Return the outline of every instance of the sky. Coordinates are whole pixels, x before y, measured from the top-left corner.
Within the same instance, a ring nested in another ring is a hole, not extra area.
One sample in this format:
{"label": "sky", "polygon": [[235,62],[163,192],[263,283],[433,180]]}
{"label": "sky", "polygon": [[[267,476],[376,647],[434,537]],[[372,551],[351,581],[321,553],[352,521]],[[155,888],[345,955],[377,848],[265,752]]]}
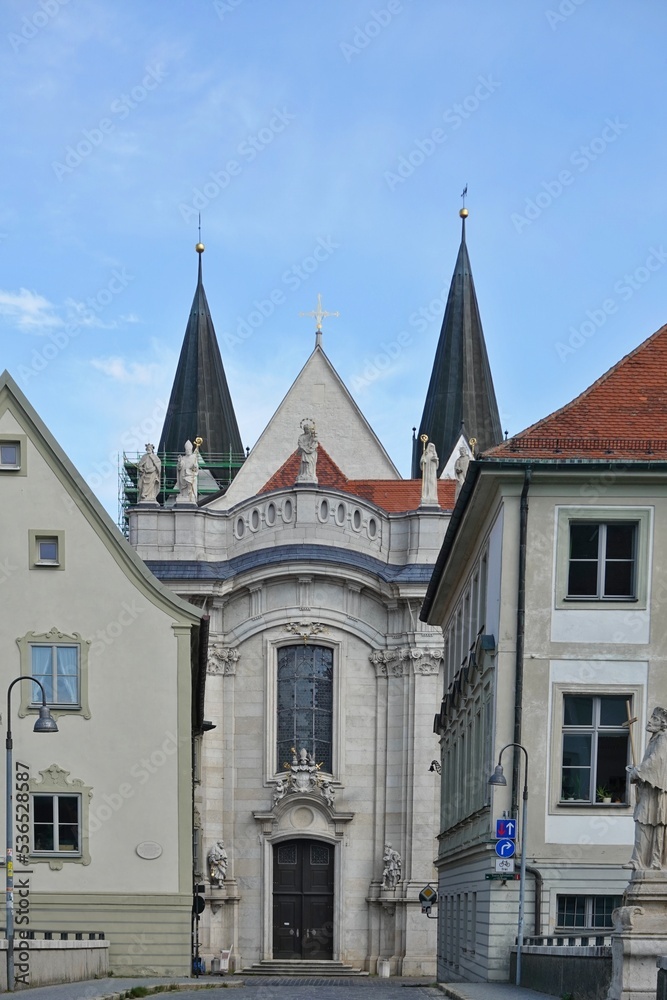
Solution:
{"label": "sky", "polygon": [[667,7],[656,0],[148,0],[2,0],[0,84],[4,98],[3,191],[0,197],[0,359],[112,516],[117,517],[117,456],[158,442],[196,282],[197,215],[201,211],[204,281],[244,444],[252,446],[314,347],[313,321],[298,314],[322,305],[341,316],[325,321],[323,347],[400,471],[409,476],[412,427],[419,424],[460,235],[460,193],[467,184],[467,241],[503,427],[512,435],[571,399],[667,321],[667,188],[664,171]]}

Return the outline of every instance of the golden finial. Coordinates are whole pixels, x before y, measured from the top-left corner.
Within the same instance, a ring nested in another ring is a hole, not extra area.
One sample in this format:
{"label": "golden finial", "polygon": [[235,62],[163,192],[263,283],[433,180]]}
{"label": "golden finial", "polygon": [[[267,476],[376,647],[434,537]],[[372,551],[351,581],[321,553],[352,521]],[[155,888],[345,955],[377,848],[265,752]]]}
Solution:
{"label": "golden finial", "polygon": [[205,248],[204,244],[200,242],[196,244],[195,249],[198,254],[200,254],[204,252]]}
{"label": "golden finial", "polygon": [[468,210],[466,208],[462,208],[459,212],[460,217],[463,219],[467,218],[469,214]]}

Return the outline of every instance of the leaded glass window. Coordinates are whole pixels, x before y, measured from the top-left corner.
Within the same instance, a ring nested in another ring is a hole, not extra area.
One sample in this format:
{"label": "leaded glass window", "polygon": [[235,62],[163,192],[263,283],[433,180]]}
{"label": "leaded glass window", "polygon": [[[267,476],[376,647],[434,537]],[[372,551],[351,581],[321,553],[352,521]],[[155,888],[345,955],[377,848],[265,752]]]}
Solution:
{"label": "leaded glass window", "polygon": [[298,752],[305,748],[314,758],[324,772],[332,773],[333,662],[333,650],[328,647],[306,644],[278,648],[277,717],[277,770],[282,770],[284,764],[292,759],[292,747]]}

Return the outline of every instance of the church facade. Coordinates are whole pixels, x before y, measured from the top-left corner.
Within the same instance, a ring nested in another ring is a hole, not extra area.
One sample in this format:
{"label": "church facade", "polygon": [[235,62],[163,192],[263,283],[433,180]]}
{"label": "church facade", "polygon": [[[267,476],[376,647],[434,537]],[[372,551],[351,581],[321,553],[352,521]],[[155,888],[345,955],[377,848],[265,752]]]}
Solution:
{"label": "church facade", "polygon": [[[444,681],[441,628],[420,622],[419,611],[458,489],[453,467],[458,448],[468,461],[467,434],[475,435],[476,413],[458,395],[445,437],[437,438],[444,416],[426,416],[420,432],[447,453],[439,469],[418,441],[414,478],[403,480],[325,354],[319,320],[314,349],[245,462],[203,287],[200,256],[199,280],[158,454],[184,454],[186,436],[201,452],[197,498],[188,497],[175,459],[158,497],[141,501],[142,480],[128,513],[131,545],[164,584],[211,617],[205,716],[214,723],[198,763],[195,797],[195,878],[206,880],[206,907],[200,922],[203,955],[207,960],[231,950],[231,968],[277,969],[281,962],[313,962],[377,973],[384,961],[393,975],[435,975],[436,924],[421,913],[419,891],[434,878],[440,790],[432,763],[437,747],[431,724]],[[455,357],[482,334],[463,240],[440,338]],[[241,454],[240,467],[224,472],[219,455]],[[443,386],[437,377],[428,392],[431,402]]]}

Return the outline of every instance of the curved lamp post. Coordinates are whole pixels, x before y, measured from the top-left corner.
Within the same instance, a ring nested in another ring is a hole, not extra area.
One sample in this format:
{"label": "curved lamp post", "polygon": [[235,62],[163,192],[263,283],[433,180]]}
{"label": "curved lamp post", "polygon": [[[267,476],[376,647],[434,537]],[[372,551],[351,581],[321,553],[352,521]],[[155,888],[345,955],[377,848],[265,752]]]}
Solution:
{"label": "curved lamp post", "polygon": [[56,721],[52,718],[46,702],[46,694],[41,682],[24,674],[14,679],[9,685],[7,692],[6,778],[6,926],[7,948],[7,990],[13,993],[15,984],[14,977],[14,911],[13,888],[13,807],[12,799],[13,779],[13,743],[11,727],[11,707],[10,703],[12,687],[19,682],[26,681],[38,685],[42,694],[42,704],[39,710],[39,716],[35,722],[33,732],[58,732]]}
{"label": "curved lamp post", "polygon": [[501,749],[496,767],[493,774],[488,780],[488,784],[496,786],[507,786],[507,781],[504,775],[501,762],[503,753],[510,747],[521,749],[525,756],[525,765],[523,795],[523,803],[521,829],[521,849],[520,872],[519,903],[517,938],[517,954],[515,983],[519,987],[521,980],[521,962],[523,939],[526,857],[526,835],[528,792],[528,753],[523,745],[516,743],[509,743]]}

